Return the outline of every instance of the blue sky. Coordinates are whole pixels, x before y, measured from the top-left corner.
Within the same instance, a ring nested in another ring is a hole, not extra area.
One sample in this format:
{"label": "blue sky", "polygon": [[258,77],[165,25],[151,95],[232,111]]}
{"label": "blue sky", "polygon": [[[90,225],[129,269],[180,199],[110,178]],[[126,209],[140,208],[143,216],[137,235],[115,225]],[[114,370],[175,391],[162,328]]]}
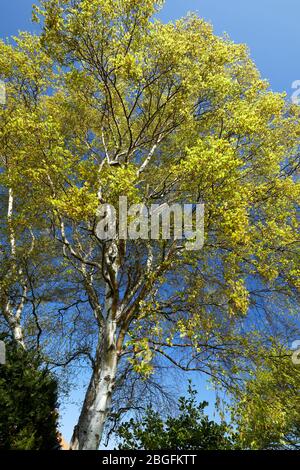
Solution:
{"label": "blue sky", "polygon": [[[290,97],[292,92],[291,85],[293,81],[300,80],[300,59],[299,55],[300,45],[300,0],[166,0],[166,4],[160,16],[163,21],[169,21],[181,17],[189,11],[197,11],[199,15],[210,21],[213,25],[217,34],[227,33],[236,42],[246,43],[250,47],[251,55],[261,72],[263,77],[268,79],[274,91],[286,91]],[[0,11],[0,37],[5,38],[12,35],[16,35],[19,30],[32,30],[37,27],[30,24],[30,19],[32,0],[1,0]],[[65,437],[69,439],[78,415],[78,406],[69,404],[65,410],[62,426]],[[199,380],[198,384],[201,391],[201,399],[213,401],[213,395],[205,389],[203,382]],[[72,401],[80,399],[81,393],[72,394]]]}

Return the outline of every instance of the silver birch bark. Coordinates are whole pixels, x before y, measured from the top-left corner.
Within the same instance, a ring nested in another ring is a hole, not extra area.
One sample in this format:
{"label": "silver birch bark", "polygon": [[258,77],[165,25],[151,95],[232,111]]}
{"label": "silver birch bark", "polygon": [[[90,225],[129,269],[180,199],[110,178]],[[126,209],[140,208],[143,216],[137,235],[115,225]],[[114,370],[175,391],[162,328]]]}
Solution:
{"label": "silver birch bark", "polygon": [[23,313],[28,288],[21,268],[17,269],[17,249],[15,232],[13,226],[14,196],[12,188],[9,188],[8,195],[7,222],[9,235],[11,264],[11,270],[13,275],[20,279],[22,291],[21,301],[14,312],[8,293],[2,293],[2,306],[4,317],[11,330],[14,339],[21,347],[25,349],[24,335],[21,323],[22,311]]}

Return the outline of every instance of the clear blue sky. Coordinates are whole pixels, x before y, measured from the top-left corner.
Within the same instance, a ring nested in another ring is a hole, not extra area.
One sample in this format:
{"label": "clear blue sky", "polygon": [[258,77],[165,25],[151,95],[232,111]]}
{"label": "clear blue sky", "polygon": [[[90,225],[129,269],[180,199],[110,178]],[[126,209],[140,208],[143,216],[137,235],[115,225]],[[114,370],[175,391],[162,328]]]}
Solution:
{"label": "clear blue sky", "polygon": [[[166,0],[165,7],[160,15],[163,21],[169,21],[181,17],[189,11],[197,11],[199,15],[210,21],[213,25],[217,34],[227,33],[236,42],[246,43],[250,49],[252,57],[261,71],[263,77],[270,81],[272,89],[276,91],[285,91],[291,96],[291,85],[293,81],[300,80],[300,0]],[[4,38],[17,34],[18,30],[32,30],[37,27],[30,24],[30,17],[32,0],[1,0],[0,9],[0,36]],[[78,414],[78,407],[70,404],[66,407],[62,427],[63,431],[67,439],[69,439]],[[214,400],[213,394],[204,390],[203,382],[199,381],[198,385],[201,390],[201,399]],[[71,396],[73,400],[80,399],[81,395],[79,391]]]}

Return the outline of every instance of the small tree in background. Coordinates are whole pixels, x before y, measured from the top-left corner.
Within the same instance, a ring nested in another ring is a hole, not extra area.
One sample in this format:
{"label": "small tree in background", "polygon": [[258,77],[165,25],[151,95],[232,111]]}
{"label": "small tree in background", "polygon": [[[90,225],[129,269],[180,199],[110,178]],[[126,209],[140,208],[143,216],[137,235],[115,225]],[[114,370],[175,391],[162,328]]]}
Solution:
{"label": "small tree in background", "polygon": [[204,413],[205,408],[209,405],[205,401],[198,404],[196,399],[197,393],[190,384],[187,397],[181,397],[178,401],[178,411],[176,416],[168,415],[165,419],[151,407],[148,408],[143,418],[123,423],[117,431],[117,436],[122,440],[118,448],[122,449],[155,450],[228,450],[234,448],[234,443],[230,436],[230,430],[224,422],[220,424],[210,420]]}
{"label": "small tree in background", "polygon": [[51,450],[58,449],[58,442],[57,425],[58,415],[56,410],[57,406],[57,382],[47,369],[41,367],[40,361],[33,353],[22,350],[11,343],[7,345],[7,363],[0,366],[0,450]]}

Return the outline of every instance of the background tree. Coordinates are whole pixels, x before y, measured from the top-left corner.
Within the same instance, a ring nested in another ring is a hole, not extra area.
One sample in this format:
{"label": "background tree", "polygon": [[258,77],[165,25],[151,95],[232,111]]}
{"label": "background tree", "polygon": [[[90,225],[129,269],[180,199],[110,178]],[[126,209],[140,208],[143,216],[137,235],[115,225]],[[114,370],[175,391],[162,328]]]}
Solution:
{"label": "background tree", "polygon": [[0,399],[1,403],[0,414],[0,450],[52,450],[59,448],[57,428],[58,423],[57,402],[57,383],[55,377],[40,365],[40,361],[34,353],[24,351],[24,348],[16,347],[16,343],[7,343],[7,363],[0,366]]}
{"label": "background tree", "polygon": [[179,398],[176,411],[177,412],[164,418],[156,411],[151,407],[147,408],[145,415],[136,420],[132,419],[128,422],[124,422],[117,430],[116,435],[121,441],[118,449],[151,450],[221,450],[227,450],[235,448],[233,442],[229,435],[231,431],[225,423],[218,424],[211,420],[205,415],[204,411],[208,404],[206,401],[198,404],[196,398],[197,392],[190,386],[186,397]]}
{"label": "background tree", "polygon": [[[0,76],[5,80],[7,101],[0,109],[0,261],[0,331],[7,333],[23,348],[34,348],[44,353],[44,359],[55,364],[62,365],[71,362],[72,358],[88,355],[90,344],[86,339],[88,327],[88,320],[85,314],[84,326],[74,328],[78,321],[78,311],[84,309],[85,303],[77,292],[76,279],[71,279],[57,246],[51,239],[51,228],[46,220],[36,185],[34,193],[27,187],[23,190],[21,181],[16,179],[16,168],[23,158],[27,159],[34,149],[30,148],[30,135],[40,129],[47,133],[48,125],[36,112],[40,102],[56,81],[52,70],[53,64],[51,60],[41,49],[40,38],[23,32],[18,38],[14,38],[14,46],[0,42]],[[25,198],[29,204],[25,208],[24,204]]]}
{"label": "background tree", "polygon": [[[64,266],[93,318],[93,325],[89,330],[93,345],[91,378],[72,441],[72,449],[98,449],[116,383],[120,383],[128,362],[135,373],[147,377],[154,373],[156,364],[171,364],[185,371],[199,371],[211,377],[216,385],[236,388],[254,362],[268,356],[274,341],[280,343],[291,335],[297,320],[292,315],[299,300],[299,242],[298,225],[299,185],[295,177],[299,167],[299,107],[287,103],[282,95],[271,92],[250,59],[246,48],[214,35],[211,26],[194,15],[167,26],[152,18],[161,3],[150,0],[49,0],[35,10],[36,19],[43,22],[41,35],[34,46],[41,64],[51,59],[55,77],[50,90],[41,90],[35,108],[17,111],[6,108],[7,130],[18,134],[19,150],[12,153],[10,186],[22,201],[23,215],[29,218],[38,211],[51,229],[54,242],[61,247]],[[117,205],[120,196],[127,196],[129,203],[205,203],[205,249],[186,251],[186,240],[124,240],[119,237],[103,240],[97,236],[98,211],[107,203]],[[18,49],[3,44],[3,54],[12,54],[13,64],[18,58]],[[79,337],[84,330],[85,311],[79,311]],[[2,66],[4,77],[13,72]]]}
{"label": "background tree", "polygon": [[[1,202],[0,214],[1,220],[0,243],[1,248],[0,257],[1,262],[0,275],[0,302],[1,320],[5,320],[6,325],[12,333],[15,341],[25,349],[24,327],[26,311],[30,310],[34,314],[37,307],[37,291],[33,292],[37,287],[37,279],[41,283],[41,273],[39,269],[41,262],[45,260],[45,236],[43,246],[38,247],[36,234],[37,226],[34,212],[25,218],[22,213],[22,203],[20,199],[20,192],[15,194],[12,181],[14,167],[22,150],[22,138],[17,129],[23,114],[35,110],[40,90],[45,90],[50,79],[49,73],[51,68],[49,59],[40,60],[43,52],[38,53],[36,39],[24,33],[22,37],[16,39],[17,48],[0,45],[2,55],[5,48],[5,56],[0,61],[1,76],[5,78],[7,91],[7,104],[0,107],[0,161],[1,169],[0,180]],[[48,257],[48,276],[51,269]],[[37,326],[37,316],[35,320]]]}

